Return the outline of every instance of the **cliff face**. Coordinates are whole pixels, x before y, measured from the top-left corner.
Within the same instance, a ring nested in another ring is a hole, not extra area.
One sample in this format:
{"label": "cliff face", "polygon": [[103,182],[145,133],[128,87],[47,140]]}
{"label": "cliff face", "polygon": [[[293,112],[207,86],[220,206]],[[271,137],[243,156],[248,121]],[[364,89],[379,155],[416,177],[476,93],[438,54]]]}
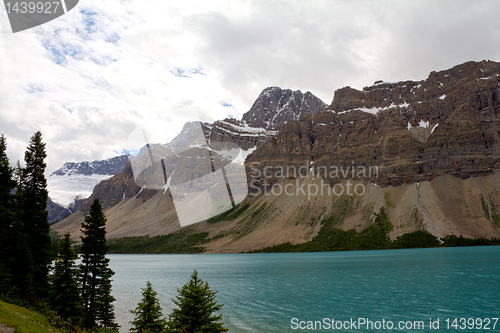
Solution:
{"label": "cliff face", "polygon": [[[499,168],[500,150],[500,99],[500,63],[483,61],[479,63],[469,62],[444,71],[432,72],[426,80],[394,83],[377,83],[360,91],[347,87],[336,91],[332,102],[327,109],[311,117],[303,117],[300,121],[285,124],[276,137],[269,140],[250,156],[247,164],[256,162],[262,170],[266,165],[276,169],[277,165],[298,167],[307,164],[317,170],[330,170],[332,166],[343,167],[378,167],[378,176],[371,179],[381,186],[396,185],[426,180],[445,174],[466,178],[471,176],[491,174]],[[328,173],[326,178],[331,183],[338,181]]]}
{"label": "cliff face", "polygon": [[[361,91],[346,87],[336,91],[332,102],[328,107],[309,95],[276,88],[265,89],[242,120],[229,119],[201,125],[208,143],[230,143],[252,152],[245,161],[250,194],[241,207],[249,207],[236,218],[216,223],[201,222],[193,226],[194,232],[207,231],[211,240],[206,249],[212,252],[234,252],[251,250],[286,242],[299,243],[315,238],[325,218],[339,213],[346,196],[352,204],[349,215],[339,224],[339,228],[361,230],[373,223],[373,216],[384,206],[394,227],[390,235],[392,239],[404,233],[424,229],[440,237],[448,234],[463,235],[467,237],[500,237],[500,171],[500,63],[484,61],[466,63],[441,72],[431,72],[426,80],[391,83],[377,82]],[[108,217],[108,237],[166,234],[180,229],[170,191],[142,190],[136,185],[130,165],[120,173],[96,186],[91,198],[81,206],[80,211],[53,226],[57,230],[77,236],[83,215],[93,198],[100,197]],[[327,193],[301,193],[300,188],[323,189],[323,181],[331,186],[339,184],[346,188],[349,182],[360,185],[365,191],[358,195]],[[202,154],[185,151],[174,158],[179,170],[184,169],[183,159],[197,156],[202,164]],[[272,192],[272,186],[278,184],[293,195],[278,191]],[[178,137],[188,136],[191,124]]]}

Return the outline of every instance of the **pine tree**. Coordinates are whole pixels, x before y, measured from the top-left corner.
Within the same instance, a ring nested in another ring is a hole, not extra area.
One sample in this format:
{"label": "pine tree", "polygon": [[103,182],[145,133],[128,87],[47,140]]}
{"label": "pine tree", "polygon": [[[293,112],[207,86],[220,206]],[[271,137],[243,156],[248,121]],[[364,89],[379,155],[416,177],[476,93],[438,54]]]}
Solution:
{"label": "pine tree", "polygon": [[47,212],[46,208],[47,204],[48,193],[46,189],[47,183],[44,174],[46,166],[44,160],[47,156],[45,150],[45,143],[42,142],[42,135],[39,130],[31,138],[30,143],[25,154],[25,168],[22,169],[22,179],[21,188],[22,192],[21,211],[21,219],[24,225],[23,232],[26,238],[32,258],[32,274],[33,280],[32,291],[37,299],[47,297],[49,289],[48,279],[50,266],[53,257],[51,250],[51,239],[49,234],[50,226],[47,219]]}
{"label": "pine tree", "polygon": [[80,294],[80,289],[78,283],[78,272],[75,265],[76,253],[72,247],[70,234],[65,234],[60,245],[60,253],[56,260],[54,272],[50,278],[51,286],[51,290],[49,294],[49,300],[52,310],[56,311],[59,316],[69,321],[74,325],[80,325],[83,318],[83,300]]}
{"label": "pine tree", "polygon": [[82,224],[82,231],[85,236],[81,238],[82,242],[81,254],[82,260],[80,267],[80,273],[84,311],[84,327],[89,328],[99,327],[116,328],[119,326],[114,322],[114,309],[112,304],[115,299],[111,294],[111,278],[114,273],[108,266],[109,260],[106,256],[109,247],[106,243],[106,229],[105,231],[106,217],[102,211],[102,207],[98,198],[96,198],[90,208],[90,212],[85,215],[85,220]]}
{"label": "pine tree", "polygon": [[99,279],[97,284],[96,307],[95,305],[96,312],[96,316],[99,326],[118,330],[119,326],[115,321],[114,307],[113,303],[115,299],[111,294],[112,285],[111,282],[112,282],[111,278],[114,273],[110,268],[105,268],[103,271],[102,278]]}
{"label": "pine tree", "polygon": [[12,279],[14,290],[13,294],[21,298],[29,299],[33,300],[34,296],[32,294],[31,287],[33,283],[32,273],[33,269],[31,251],[28,244],[27,235],[24,234],[24,224],[21,220],[22,212],[22,204],[23,198],[22,194],[23,174],[23,170],[20,165],[20,161],[17,161],[17,165],[14,171],[14,178],[16,182],[16,186],[13,209],[14,213],[14,221],[13,221],[10,235],[12,244],[10,256],[11,260],[11,265],[9,268]]}
{"label": "pine tree", "polygon": [[135,332],[139,333],[147,331],[153,333],[160,333],[164,331],[166,323],[165,319],[162,318],[162,309],[157,298],[157,292],[153,290],[151,283],[147,280],[146,287],[142,289],[142,299],[135,310],[130,310],[135,316],[134,320],[130,322],[133,326],[130,330],[130,332]]}
{"label": "pine tree", "polygon": [[14,245],[12,241],[12,230],[15,217],[13,209],[15,203],[12,191],[16,186],[16,183],[13,177],[13,169],[10,167],[8,158],[6,154],[6,140],[3,134],[0,137],[0,245],[0,295],[8,293],[11,288],[11,273],[9,267],[13,265],[11,254],[12,254]]}
{"label": "pine tree", "polygon": [[215,312],[220,310],[223,305],[216,303],[215,298],[216,292],[211,290],[208,283],[198,278],[198,272],[195,270],[187,284],[178,290],[179,294],[173,302],[180,308],[174,310],[169,316],[169,320],[167,325],[171,332],[186,333],[211,333],[228,332],[227,328],[223,327],[223,323],[220,322],[222,315],[216,315]]}

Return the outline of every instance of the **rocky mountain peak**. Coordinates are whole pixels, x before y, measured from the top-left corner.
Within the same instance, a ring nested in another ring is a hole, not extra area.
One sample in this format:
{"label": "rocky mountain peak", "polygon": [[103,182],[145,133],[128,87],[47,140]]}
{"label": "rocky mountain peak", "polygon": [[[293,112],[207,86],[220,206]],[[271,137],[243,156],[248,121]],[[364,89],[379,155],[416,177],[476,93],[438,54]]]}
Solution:
{"label": "rocky mountain peak", "polygon": [[299,90],[293,91],[290,89],[282,89],[278,87],[268,87],[262,91],[248,112],[243,115],[242,120],[252,127],[260,127],[269,130],[276,130],[282,127],[283,124],[292,121],[297,121],[300,117],[309,115],[312,116],[329,106],[309,92],[303,93]]}
{"label": "rocky mountain peak", "polygon": [[86,175],[84,176],[97,175],[109,175],[111,176],[122,171],[128,163],[129,159],[128,155],[123,155],[104,160],[92,161],[93,162],[86,161],[77,163],[75,162],[67,162],[60,168],[51,174],[51,176],[55,175],[59,176]]}

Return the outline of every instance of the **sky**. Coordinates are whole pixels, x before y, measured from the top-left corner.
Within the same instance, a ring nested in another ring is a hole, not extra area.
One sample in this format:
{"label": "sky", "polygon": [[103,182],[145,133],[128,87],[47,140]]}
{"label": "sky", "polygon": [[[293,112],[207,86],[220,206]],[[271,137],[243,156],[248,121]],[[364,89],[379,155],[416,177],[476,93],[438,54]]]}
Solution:
{"label": "sky", "polygon": [[12,165],[22,159],[30,138],[38,129],[42,132],[47,152],[47,176],[68,161],[79,162],[109,158],[130,150],[129,135],[137,128],[142,128],[166,143],[179,133],[184,123],[194,120],[211,121],[228,117],[239,118],[247,111],[263,89],[270,86],[311,92],[330,105],[335,90],[345,86],[361,89],[379,80],[391,82],[425,79],[431,71],[444,70],[467,61],[500,60],[500,1],[394,1],[334,1],[269,1],[80,0],[77,6],[66,14],[46,24],[15,34],[11,32],[5,7],[0,5],[0,130],[7,138],[7,153]]}

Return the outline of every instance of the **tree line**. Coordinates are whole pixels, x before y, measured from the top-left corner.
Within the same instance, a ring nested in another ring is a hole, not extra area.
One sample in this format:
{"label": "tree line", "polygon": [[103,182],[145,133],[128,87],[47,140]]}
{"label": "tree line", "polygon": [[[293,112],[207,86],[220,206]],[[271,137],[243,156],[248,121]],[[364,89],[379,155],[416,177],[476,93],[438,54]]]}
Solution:
{"label": "tree line", "polygon": [[[25,166],[21,167],[19,160],[15,168],[11,167],[6,153],[7,145],[4,134],[0,135],[0,297],[5,300],[52,314],[58,318],[59,327],[72,332],[116,332],[120,326],[115,322],[114,304],[115,299],[111,294],[111,279],[114,274],[106,257],[109,249],[106,239],[106,220],[99,198],[95,199],[81,226],[80,265],[76,264],[77,255],[70,234],[63,235],[56,246],[52,243],[46,208],[48,196],[46,180],[44,174],[46,165],[44,160],[47,156],[41,132],[37,131],[31,138],[24,157]],[[136,314],[132,332],[227,332],[220,321],[222,317],[214,313],[222,307],[214,301],[216,292],[211,291],[207,283],[199,279],[195,270],[190,281],[179,292],[179,296],[174,301],[179,308],[174,310],[167,321],[161,317],[161,308],[150,283],[143,290],[143,299],[132,313]]]}
{"label": "tree line", "polygon": [[117,329],[111,292],[111,277],[114,273],[108,266],[109,259],[105,257],[107,250],[105,234],[105,218],[98,199],[94,202],[82,225],[83,239],[82,263],[77,267],[75,263],[76,256],[69,233],[64,237],[57,253],[53,251],[46,208],[48,196],[45,174],[46,145],[42,140],[42,134],[39,130],[31,138],[24,157],[25,166],[21,167],[19,160],[15,168],[11,167],[6,153],[7,145],[5,135],[0,135],[0,295],[5,299],[42,310],[55,312],[73,326],[81,326],[88,329],[101,328]]}

